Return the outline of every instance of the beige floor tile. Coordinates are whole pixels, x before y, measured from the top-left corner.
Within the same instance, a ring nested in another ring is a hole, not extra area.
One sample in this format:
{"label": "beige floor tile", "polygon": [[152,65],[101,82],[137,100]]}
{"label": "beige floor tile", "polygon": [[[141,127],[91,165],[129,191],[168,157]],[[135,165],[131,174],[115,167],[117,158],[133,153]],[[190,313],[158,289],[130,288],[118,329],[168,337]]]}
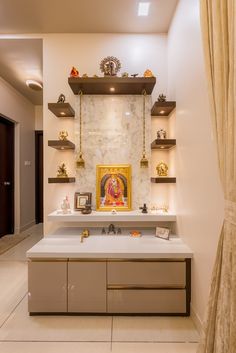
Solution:
{"label": "beige floor tile", "polygon": [[0,260],[0,289],[1,287],[0,294],[0,327],[6,319],[10,314],[15,307],[25,295],[27,291],[27,264],[24,262],[11,262],[7,261],[1,262]]}
{"label": "beige floor tile", "polygon": [[0,340],[35,341],[100,341],[109,342],[111,339],[111,326],[112,318],[109,316],[53,316],[49,315],[45,316],[29,316],[27,310],[27,295],[14,312],[4,324],[0,330]]}
{"label": "beige floor tile", "polygon": [[0,261],[25,261],[27,260],[26,255],[26,251],[29,249],[43,237],[42,232],[42,224],[39,224],[32,227],[24,232],[22,233],[30,234],[30,236],[29,237],[25,239],[14,247],[10,249],[6,252],[4,254],[0,255]]}
{"label": "beige floor tile", "polygon": [[197,344],[195,343],[113,343],[112,346],[112,353],[196,353],[197,348]]}
{"label": "beige floor tile", "polygon": [[198,335],[194,325],[191,318],[185,317],[160,317],[132,316],[124,317],[126,316],[118,316],[113,318],[113,336],[111,340],[121,342],[125,341],[134,342],[146,341],[161,342],[198,342]]}
{"label": "beige floor tile", "polygon": [[4,342],[0,344],[0,352],[3,353],[111,353],[111,347],[110,343],[101,343],[95,342],[97,343],[78,342],[80,343],[74,342],[59,342],[61,343],[55,342]]}

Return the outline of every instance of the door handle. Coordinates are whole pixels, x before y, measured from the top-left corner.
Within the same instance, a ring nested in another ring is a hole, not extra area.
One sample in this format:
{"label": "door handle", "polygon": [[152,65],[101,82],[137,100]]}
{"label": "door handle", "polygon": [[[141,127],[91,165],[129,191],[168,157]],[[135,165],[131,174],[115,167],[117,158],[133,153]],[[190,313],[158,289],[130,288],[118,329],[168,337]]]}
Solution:
{"label": "door handle", "polygon": [[7,181],[6,180],[3,184],[5,185],[3,186],[7,186],[11,185],[11,183]]}

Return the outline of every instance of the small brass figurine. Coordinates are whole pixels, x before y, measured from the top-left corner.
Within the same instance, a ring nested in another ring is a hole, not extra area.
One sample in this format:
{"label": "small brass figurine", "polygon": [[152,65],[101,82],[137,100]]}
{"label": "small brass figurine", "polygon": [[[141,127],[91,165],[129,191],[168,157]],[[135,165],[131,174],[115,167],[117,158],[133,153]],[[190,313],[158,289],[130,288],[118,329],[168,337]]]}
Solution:
{"label": "small brass figurine", "polygon": [[140,207],[138,208],[142,210],[142,213],[146,214],[147,212],[148,214],[148,210],[146,204],[145,202],[142,207]]}
{"label": "small brass figurine", "polygon": [[148,69],[144,72],[143,76],[146,77],[155,77],[150,69]]}
{"label": "small brass figurine", "polygon": [[126,72],[125,72],[123,73],[122,73],[121,77],[125,78],[129,76],[130,75]]}
{"label": "small brass figurine", "polygon": [[79,71],[74,67],[73,66],[70,73],[70,77],[78,77],[79,75]]}
{"label": "small brass figurine", "polygon": [[134,73],[136,74],[131,74],[131,78],[132,77],[134,78],[138,76],[138,73]]}
{"label": "small brass figurine", "polygon": [[60,94],[58,98],[57,104],[58,103],[64,103],[65,101],[65,95],[64,94]]}
{"label": "small brass figurine", "polygon": [[158,97],[158,102],[166,102],[166,96],[164,94],[160,94]]}
{"label": "small brass figurine", "polygon": [[99,76],[95,74],[94,73],[93,78],[98,78]]}
{"label": "small brass figurine", "polygon": [[104,76],[116,76],[118,71],[120,71],[121,67],[121,63],[120,62],[117,58],[112,56],[108,56],[101,61],[100,65],[100,69],[104,74]]}
{"label": "small brass figurine", "polygon": [[88,77],[87,73],[86,73],[82,75],[82,78],[88,78]]}
{"label": "small brass figurine", "polygon": [[65,164],[66,163],[61,163],[63,164],[59,165],[57,172],[57,177],[63,177],[61,178],[68,177],[67,170]]}
{"label": "small brass figurine", "polygon": [[157,139],[166,139],[166,131],[163,129],[161,129],[157,131]]}
{"label": "small brass figurine", "polygon": [[65,130],[63,130],[59,132],[59,140],[62,141],[66,141],[68,136],[68,132]]}
{"label": "small brass figurine", "polygon": [[169,207],[167,204],[162,204],[164,205],[157,206],[157,211],[160,211],[164,213],[168,213]]}
{"label": "small brass figurine", "polygon": [[157,174],[157,175],[161,177],[165,177],[168,176],[168,167],[166,163],[165,165],[165,163],[161,161],[157,166],[156,168]]}

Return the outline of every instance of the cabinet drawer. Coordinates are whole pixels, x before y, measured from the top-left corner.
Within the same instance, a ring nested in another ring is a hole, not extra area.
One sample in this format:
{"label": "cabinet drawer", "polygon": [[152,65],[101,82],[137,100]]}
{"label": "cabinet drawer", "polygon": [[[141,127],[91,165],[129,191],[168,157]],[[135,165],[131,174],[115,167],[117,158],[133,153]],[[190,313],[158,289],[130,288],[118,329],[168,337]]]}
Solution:
{"label": "cabinet drawer", "polygon": [[107,301],[107,307],[108,313],[147,313],[170,314],[186,314],[186,294],[185,290],[108,290]]}
{"label": "cabinet drawer", "polygon": [[134,262],[125,262],[108,262],[107,274],[108,282],[108,286],[115,285],[141,285],[153,285],[159,287],[185,287],[186,277],[186,266],[184,261],[174,262]]}

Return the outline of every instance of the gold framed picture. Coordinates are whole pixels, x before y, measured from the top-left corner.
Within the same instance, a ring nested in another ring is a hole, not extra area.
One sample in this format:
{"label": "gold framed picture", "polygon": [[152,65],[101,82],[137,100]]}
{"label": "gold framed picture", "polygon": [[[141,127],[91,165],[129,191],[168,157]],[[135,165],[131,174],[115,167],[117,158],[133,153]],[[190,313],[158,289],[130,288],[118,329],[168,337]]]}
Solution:
{"label": "gold framed picture", "polygon": [[74,203],[74,209],[79,211],[80,210],[85,209],[85,206],[87,202],[90,204],[91,204],[92,197],[92,193],[88,192],[75,192]]}
{"label": "gold framed picture", "polygon": [[99,211],[108,211],[114,209],[120,211],[126,211],[131,210],[131,165],[97,165],[97,171],[96,194],[96,209]]}

